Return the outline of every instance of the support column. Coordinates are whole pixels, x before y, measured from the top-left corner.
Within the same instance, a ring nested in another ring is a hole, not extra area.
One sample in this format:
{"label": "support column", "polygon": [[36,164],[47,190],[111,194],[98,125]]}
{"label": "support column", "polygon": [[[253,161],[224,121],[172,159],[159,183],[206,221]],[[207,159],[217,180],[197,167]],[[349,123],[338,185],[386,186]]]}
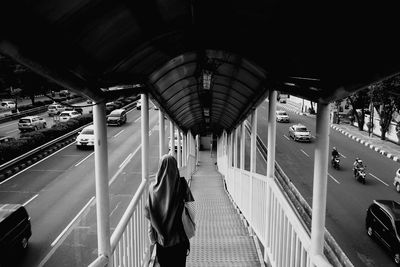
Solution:
{"label": "support column", "polygon": [[177,130],[177,143],[178,141],[177,150],[177,158],[178,168],[181,168],[182,164],[181,149],[182,149],[181,144],[181,132],[179,128]]}
{"label": "support column", "polygon": [[187,134],[184,134],[183,132],[183,140],[182,157],[182,164],[183,166],[187,166]]}
{"label": "support column", "polygon": [[251,119],[251,142],[250,161],[250,172],[255,173],[256,171],[256,152],[257,130],[257,109],[255,109],[252,114]]}
{"label": "support column", "polygon": [[94,144],[95,170],[96,198],[97,229],[98,251],[98,255],[103,255],[109,258],[111,257],[110,232],[109,207],[109,191],[108,168],[108,160],[107,137],[106,117],[105,104],[101,102],[93,106],[93,118],[95,142]]}
{"label": "support column", "polygon": [[141,94],[141,102],[142,106],[141,111],[141,138],[142,146],[141,150],[142,162],[142,180],[148,180],[149,172],[149,120],[148,99],[148,95],[146,94]]}
{"label": "support column", "polygon": [[276,112],[277,91],[273,90],[270,90],[269,93],[268,119],[268,143],[267,166],[267,177],[270,178],[274,178],[275,155],[276,139],[276,115],[275,110]]}
{"label": "support column", "polygon": [[244,170],[245,168],[245,131],[246,131],[244,123],[246,122],[242,122],[241,126],[240,127],[241,134],[240,135],[240,169]]}
{"label": "support column", "polygon": [[316,143],[314,157],[314,174],[312,212],[311,241],[311,256],[319,255],[323,255],[326,209],[327,187],[328,172],[329,148],[329,104],[319,104],[317,109],[316,128]]}
{"label": "support column", "polygon": [[159,148],[159,155],[160,159],[165,154],[165,122],[164,115],[160,109],[159,111]]}
{"label": "support column", "polygon": [[170,154],[176,158],[175,147],[175,139],[174,135],[175,131],[175,127],[172,121],[170,121],[170,145],[169,143]]}
{"label": "support column", "polygon": [[237,127],[234,131],[233,138],[234,138],[233,143],[234,147],[232,148],[234,149],[233,152],[233,167],[235,168],[239,167],[237,166],[238,156],[238,145],[237,141],[238,137],[237,131],[238,133]]}

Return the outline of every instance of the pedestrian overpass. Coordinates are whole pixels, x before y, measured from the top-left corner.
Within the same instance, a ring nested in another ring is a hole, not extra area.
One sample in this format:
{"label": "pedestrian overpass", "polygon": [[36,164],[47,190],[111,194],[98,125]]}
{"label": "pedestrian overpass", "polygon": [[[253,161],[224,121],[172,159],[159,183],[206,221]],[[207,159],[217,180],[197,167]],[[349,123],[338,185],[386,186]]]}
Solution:
{"label": "pedestrian overpass", "polygon": [[[142,212],[149,179],[148,167],[149,151],[148,100],[152,99],[160,109],[160,129],[164,129],[164,115],[171,121],[171,138],[176,130],[183,135],[183,146],[176,155],[188,179],[195,177],[200,157],[199,147],[202,136],[214,136],[218,139],[216,161],[218,170],[226,184],[226,193],[230,196],[262,247],[263,260],[274,266],[319,266],[340,265],[337,260],[330,258],[334,243],[325,230],[325,224],[329,131],[329,103],[342,98],[377,81],[398,73],[400,69],[399,39],[395,37],[398,16],[394,3],[362,3],[355,5],[339,1],[328,6],[321,2],[237,1],[184,1],[137,1],[115,0],[37,1],[7,0],[0,3],[0,52],[58,84],[94,100],[94,123],[96,130],[95,155],[98,257],[90,266],[141,266],[148,258],[151,252],[146,236],[147,224]],[[301,97],[317,103],[317,117],[312,218],[310,230],[278,184],[277,176],[284,176],[275,165],[275,115],[277,91]],[[109,225],[108,171],[105,117],[105,103],[131,94],[142,94],[142,183],[118,226],[111,235]],[[259,175],[254,172],[257,141],[256,127],[257,107],[266,97],[269,101],[268,117],[267,174]],[[243,136],[251,129],[251,169],[246,172],[243,167]],[[384,41],[375,37],[376,33],[386,37]],[[378,14],[384,14],[382,18],[371,20]],[[160,144],[165,133],[160,130]]]}

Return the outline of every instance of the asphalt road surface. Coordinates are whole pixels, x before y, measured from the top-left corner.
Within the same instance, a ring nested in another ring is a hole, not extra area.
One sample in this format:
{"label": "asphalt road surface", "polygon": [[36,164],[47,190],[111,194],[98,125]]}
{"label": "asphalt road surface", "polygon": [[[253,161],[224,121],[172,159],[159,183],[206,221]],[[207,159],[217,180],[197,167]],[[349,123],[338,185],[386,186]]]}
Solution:
{"label": "asphalt road surface", "polygon": [[[68,146],[17,174],[5,182],[0,183],[0,203],[19,203],[25,205],[31,217],[33,234],[26,255],[19,258],[13,266],[86,266],[97,257],[97,249],[95,199],[94,158],[93,150],[78,150],[73,143]],[[141,181],[141,151],[140,110],[134,109],[128,113],[127,123],[120,127],[108,127],[108,150],[110,189],[110,205],[111,227],[113,231]],[[150,109],[150,174],[156,172],[159,159],[158,150],[158,112]]]}
{"label": "asphalt road surface", "polygon": [[[331,129],[330,134],[330,152],[334,145],[341,155],[340,170],[333,169],[329,163],[328,172],[328,185],[326,227],[355,266],[395,266],[389,253],[384,250],[381,245],[367,236],[365,226],[366,210],[374,199],[388,199],[399,200],[400,196],[396,191],[392,183],[395,172],[399,167],[397,163],[336,131]],[[314,163],[315,133],[316,118],[296,114],[287,110],[290,117],[290,123],[277,123],[276,150],[276,160],[293,183],[306,200],[312,206],[313,173]],[[287,135],[289,126],[296,123],[302,123],[310,130],[313,138],[310,143],[296,142]],[[265,102],[259,107],[258,118],[258,134],[265,144],[267,144],[267,107]],[[360,157],[366,166],[367,180],[365,185],[355,180],[352,174],[352,165],[356,157]],[[278,109],[285,109],[285,104],[278,104]]]}

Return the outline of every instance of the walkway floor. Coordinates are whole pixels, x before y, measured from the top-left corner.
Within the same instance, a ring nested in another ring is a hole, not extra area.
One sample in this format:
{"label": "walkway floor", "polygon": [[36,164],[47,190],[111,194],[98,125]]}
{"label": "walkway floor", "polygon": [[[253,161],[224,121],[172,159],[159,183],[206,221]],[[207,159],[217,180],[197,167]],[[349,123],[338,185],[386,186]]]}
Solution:
{"label": "walkway floor", "polygon": [[215,158],[210,156],[210,151],[200,151],[200,158],[197,172],[192,176],[191,187],[195,200],[196,206],[196,221],[197,223],[196,236],[191,239],[191,252],[187,259],[187,267],[203,267],[236,266],[240,267],[253,266],[264,266],[262,261],[259,257],[259,251],[253,238],[250,234],[244,222],[241,218],[225,190],[224,182],[220,173],[216,169]]}

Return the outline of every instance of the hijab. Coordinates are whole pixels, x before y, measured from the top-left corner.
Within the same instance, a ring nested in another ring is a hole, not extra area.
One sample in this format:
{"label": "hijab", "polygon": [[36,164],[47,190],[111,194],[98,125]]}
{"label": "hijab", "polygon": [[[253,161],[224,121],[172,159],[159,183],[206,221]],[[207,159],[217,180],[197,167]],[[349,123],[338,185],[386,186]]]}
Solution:
{"label": "hijab", "polygon": [[184,192],[186,191],[183,187],[187,186],[180,177],[176,159],[171,155],[163,155],[160,161],[161,163],[154,182],[149,186],[149,195],[145,212],[145,216],[150,220],[152,226],[157,234],[157,242],[164,246],[171,246],[176,244],[182,242],[185,236],[182,232],[183,230],[181,218],[183,209]]}

